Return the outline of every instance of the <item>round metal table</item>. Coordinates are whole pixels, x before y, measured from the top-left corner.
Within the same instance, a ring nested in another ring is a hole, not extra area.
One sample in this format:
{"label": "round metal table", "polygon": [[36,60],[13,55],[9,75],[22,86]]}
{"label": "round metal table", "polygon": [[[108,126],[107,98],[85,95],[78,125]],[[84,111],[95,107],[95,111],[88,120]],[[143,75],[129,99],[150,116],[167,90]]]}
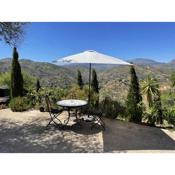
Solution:
{"label": "round metal table", "polygon": [[71,115],[71,110],[75,110],[75,115],[77,122],[78,120],[78,114],[77,116],[78,109],[80,109],[88,104],[88,102],[84,100],[70,99],[66,99],[68,100],[62,100],[57,102],[57,105],[61,107],[63,107],[64,110],[68,111],[68,116],[67,120],[64,121],[64,124],[67,125],[70,119]]}

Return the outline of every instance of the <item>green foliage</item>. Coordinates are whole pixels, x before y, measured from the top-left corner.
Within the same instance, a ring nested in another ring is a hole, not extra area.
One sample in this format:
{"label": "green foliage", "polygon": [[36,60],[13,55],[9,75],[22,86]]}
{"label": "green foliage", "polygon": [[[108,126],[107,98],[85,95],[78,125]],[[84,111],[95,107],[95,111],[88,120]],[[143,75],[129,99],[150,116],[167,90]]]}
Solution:
{"label": "green foliage", "polygon": [[163,113],[161,99],[161,95],[159,89],[157,90],[157,94],[154,96],[153,105],[156,110],[157,118],[156,122],[160,124],[163,124]]}
{"label": "green foliage", "polygon": [[142,93],[146,95],[146,98],[149,105],[148,105],[149,107],[146,112],[145,115],[146,120],[147,120],[150,125],[163,124],[163,114],[161,98],[161,94],[159,89],[159,85],[156,79],[152,77],[149,75],[146,80],[145,79],[142,83]]}
{"label": "green foliage", "polygon": [[149,106],[150,108],[153,104],[153,96],[157,94],[159,90],[159,86],[157,80],[149,75],[148,75],[146,79],[142,81],[142,94],[146,95],[146,98]]}
{"label": "green foliage", "polygon": [[[24,78],[24,82],[23,86],[24,84],[24,89],[28,91],[30,89],[34,88],[35,86],[36,78],[31,76],[27,73],[26,72],[22,72],[23,80]],[[5,72],[7,73],[1,73],[0,76],[0,85],[7,85],[10,89],[11,80],[11,76],[10,72]]]}
{"label": "green foliage", "polygon": [[87,100],[88,94],[88,90],[86,85],[83,89],[78,88],[80,87],[76,85],[73,85],[69,90],[69,91],[66,97],[67,99],[71,98],[69,99],[78,99]]}
{"label": "green foliage", "polygon": [[23,34],[23,28],[24,30],[23,26],[27,24],[24,22],[0,22],[0,42],[2,38],[7,44],[14,45],[18,44],[17,43],[17,41],[18,41],[22,38]]}
{"label": "green foliage", "polygon": [[12,65],[11,76],[11,96],[12,98],[20,96],[23,96],[23,77],[21,72],[21,68],[19,63],[18,60],[18,53],[15,47],[14,46],[13,53]]}
{"label": "green foliage", "polygon": [[37,79],[36,86],[36,92],[38,92],[41,87],[39,79]]}
{"label": "green foliage", "polygon": [[96,72],[95,69],[93,69],[92,74],[92,80],[91,85],[92,89],[95,93],[99,93],[99,85]]}
{"label": "green foliage", "polygon": [[173,88],[175,85],[175,72],[173,72],[170,77],[170,81],[171,81]]}
{"label": "green foliage", "polygon": [[170,124],[174,125],[175,127],[175,107],[170,107],[172,108],[165,108],[164,111],[164,119]]}
{"label": "green foliage", "polygon": [[82,89],[83,89],[84,84],[82,78],[82,76],[80,70],[78,70],[78,72],[77,83],[81,90]]}
{"label": "green foliage", "polygon": [[134,122],[139,123],[142,121],[142,97],[140,93],[140,89],[138,80],[135,70],[133,66],[131,66],[130,71],[131,76],[131,80],[128,94],[126,104],[127,108],[127,112],[129,120],[130,121]]}
{"label": "green foliage", "polygon": [[115,100],[115,101],[110,98],[111,97],[106,97],[100,104],[100,108],[103,114],[103,116],[109,118],[114,119],[118,117],[124,117],[125,113],[126,110],[124,106],[122,106],[119,102]]}
{"label": "green foliage", "polygon": [[28,91],[30,89],[34,88],[35,86],[36,78],[30,75],[26,72],[23,71],[22,73],[23,79],[23,83],[24,89]]}
{"label": "green foliage", "polygon": [[166,108],[172,108],[170,107],[175,106],[175,93],[173,92],[171,91],[173,90],[169,90],[167,91],[163,91],[161,94],[162,106]]}
{"label": "green foliage", "polygon": [[157,121],[158,121],[159,117],[158,113],[159,115],[159,113],[157,109],[156,110],[155,106],[151,106],[153,107],[149,107],[144,113],[144,121],[150,125],[151,126],[155,126]]}
{"label": "green foliage", "polygon": [[41,87],[37,93],[36,89],[30,89],[27,94],[27,98],[31,101],[32,105],[36,108],[43,107],[47,106],[45,104],[45,98],[43,98],[47,95],[48,95],[50,100],[52,104],[52,105],[57,107],[56,104],[57,101],[62,99],[63,97],[64,99],[67,93],[67,90],[62,89],[58,88],[45,87],[45,89],[43,86],[42,89]]}
{"label": "green foliage", "polygon": [[[23,70],[27,72],[31,75],[37,77],[41,77],[40,82],[43,87],[48,87],[52,85],[55,87],[66,88],[70,88],[72,84],[77,84],[77,68],[81,71],[83,77],[84,85],[88,80],[88,71],[89,69],[85,66],[80,65],[68,66],[70,67],[64,66],[61,67],[53,64],[40,62],[35,62],[30,60],[20,59],[20,64]],[[129,88],[129,82],[130,78],[128,72],[129,70],[129,66],[109,66],[109,67],[105,65],[104,67],[98,66],[97,65],[96,72],[98,68],[97,74],[100,85],[100,99],[104,99],[106,95],[112,97],[112,99],[115,99],[124,103],[127,97],[127,93]],[[149,69],[145,66],[137,66],[135,67],[139,80],[145,79],[148,74],[154,75],[161,83],[167,83],[168,87],[170,82],[167,79],[171,73],[172,69],[170,69],[164,65],[164,66],[158,69],[149,67]],[[10,59],[2,59],[0,62],[0,72],[10,71]],[[36,80],[35,83],[36,85]]]}
{"label": "green foliage", "polygon": [[6,85],[7,86],[10,88],[10,80],[11,76],[9,72],[5,72],[7,73],[1,73],[0,76],[0,86]]}
{"label": "green foliage", "polygon": [[99,104],[99,94],[95,92],[92,90],[91,92],[90,103],[92,107],[98,108]]}
{"label": "green foliage", "polygon": [[11,100],[9,105],[12,111],[15,112],[20,112],[25,111],[31,108],[31,105],[29,100],[25,97],[15,97],[12,99]]}
{"label": "green foliage", "polygon": [[99,85],[96,71],[95,70],[94,68],[92,72],[92,76],[91,89],[92,87],[90,102],[91,100],[91,105],[94,107],[98,107],[99,103]]}

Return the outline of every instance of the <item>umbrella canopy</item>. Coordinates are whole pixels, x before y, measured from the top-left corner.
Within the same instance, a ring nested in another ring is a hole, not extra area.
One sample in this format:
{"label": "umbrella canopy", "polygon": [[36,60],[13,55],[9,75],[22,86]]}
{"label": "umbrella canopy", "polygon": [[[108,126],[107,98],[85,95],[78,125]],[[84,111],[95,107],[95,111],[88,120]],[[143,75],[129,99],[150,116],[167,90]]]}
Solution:
{"label": "umbrella canopy", "polygon": [[69,56],[59,59],[55,61],[57,63],[62,62],[73,63],[77,63],[77,64],[81,63],[96,64],[109,64],[126,65],[133,65],[127,62],[114,57],[103,54],[100,53],[92,50],[88,50],[88,51],[81,52],[81,53]]}

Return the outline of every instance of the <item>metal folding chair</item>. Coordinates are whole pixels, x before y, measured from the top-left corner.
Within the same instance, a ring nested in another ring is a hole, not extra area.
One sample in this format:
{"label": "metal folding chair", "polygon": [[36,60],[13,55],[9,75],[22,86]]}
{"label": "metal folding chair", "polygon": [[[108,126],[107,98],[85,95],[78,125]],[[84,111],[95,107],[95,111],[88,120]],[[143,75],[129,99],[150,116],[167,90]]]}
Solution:
{"label": "metal folding chair", "polygon": [[96,109],[94,110],[90,110],[90,115],[94,116],[92,118],[92,123],[94,124],[91,125],[91,129],[96,126],[96,124],[100,125],[104,131],[106,128],[105,127],[105,123],[102,118],[103,112],[100,110]]}
{"label": "metal folding chair", "polygon": [[51,106],[50,100],[48,96],[45,96],[45,99],[47,107],[47,111],[48,111],[50,116],[50,120],[46,127],[48,127],[51,123],[55,123],[53,124],[57,125],[61,124],[62,126],[62,123],[60,119],[58,119],[58,117],[63,111],[63,109],[59,110],[60,109],[53,109]]}

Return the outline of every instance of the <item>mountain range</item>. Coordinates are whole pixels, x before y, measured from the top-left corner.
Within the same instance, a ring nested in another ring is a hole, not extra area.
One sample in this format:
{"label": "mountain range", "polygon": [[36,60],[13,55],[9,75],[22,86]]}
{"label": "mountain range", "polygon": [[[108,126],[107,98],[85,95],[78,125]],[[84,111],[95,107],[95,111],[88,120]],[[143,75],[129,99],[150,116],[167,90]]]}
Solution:
{"label": "mountain range", "polygon": [[128,60],[128,61],[133,63],[137,65],[148,66],[155,66],[167,64],[165,63],[156,61],[151,59],[143,58],[136,58],[134,59]]}
{"label": "mountain range", "polygon": [[[78,68],[81,71],[84,82],[87,83],[88,81],[88,65],[72,64],[63,66],[59,66],[54,64],[43,62],[38,62],[32,61],[28,59],[20,59],[20,63],[23,71],[24,71],[35,77],[37,77],[40,81],[42,86],[52,86],[64,88],[71,86],[72,83],[76,83],[77,79],[77,72]],[[96,69],[97,73],[102,94],[105,95],[109,95],[118,98],[123,98],[127,93],[129,82],[130,77],[129,70],[129,66],[99,65],[91,66]],[[142,81],[149,74],[155,77],[159,82],[161,87],[166,87],[170,85],[169,77],[174,70],[175,72],[175,60],[173,60],[169,63],[164,63],[144,58],[138,58],[127,61],[134,63],[136,71],[140,81]],[[11,58],[6,58],[4,59],[0,59],[0,73],[6,72],[10,71],[11,67]],[[122,91],[123,96],[121,94]]]}

